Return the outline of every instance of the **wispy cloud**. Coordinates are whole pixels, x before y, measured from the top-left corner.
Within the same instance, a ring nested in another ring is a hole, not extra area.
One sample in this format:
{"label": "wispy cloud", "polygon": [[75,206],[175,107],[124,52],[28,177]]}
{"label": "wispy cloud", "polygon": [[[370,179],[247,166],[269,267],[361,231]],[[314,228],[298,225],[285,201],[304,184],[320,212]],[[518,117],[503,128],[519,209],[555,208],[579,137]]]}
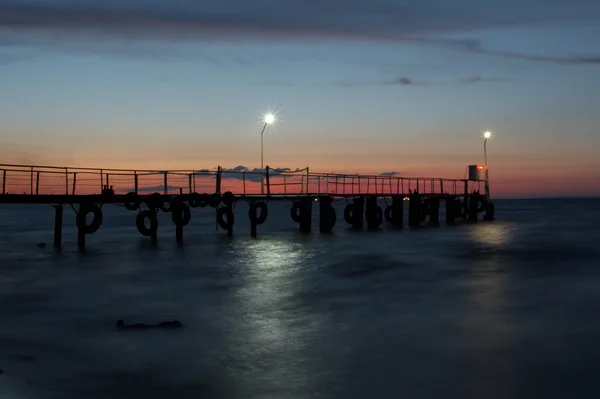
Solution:
{"label": "wispy cloud", "polygon": [[[215,2],[184,0],[110,0],[94,1],[72,0],[0,0],[0,45],[41,45],[55,47],[70,43],[65,49],[72,51],[97,51],[96,46],[105,51],[101,42],[113,45],[118,42],[122,45],[115,53],[130,56],[152,57],[152,51],[138,48],[139,42],[158,41],[170,44],[201,41],[299,40],[303,42],[328,38],[406,42],[418,42],[486,55],[525,60],[569,64],[600,64],[600,55],[575,55],[565,56],[522,54],[515,52],[489,50],[476,41],[453,41],[433,39],[450,34],[471,34],[478,31],[497,28],[551,25],[556,26],[597,21],[600,17],[600,2],[583,0],[562,1],[552,0],[514,0],[479,2],[473,0],[441,1],[434,6],[429,2],[374,0],[355,1],[333,0],[325,2],[314,0],[295,1],[291,0],[223,0]],[[186,56],[172,49],[176,56]],[[128,46],[135,41],[136,47]]]}
{"label": "wispy cloud", "polygon": [[408,87],[415,86],[444,86],[460,84],[461,85],[471,85],[489,82],[504,82],[508,80],[504,78],[486,77],[478,75],[475,75],[452,81],[418,80],[404,76],[382,81],[358,81],[350,82],[348,81],[335,84],[344,87],[348,87],[381,86],[404,86]]}
{"label": "wispy cloud", "polygon": [[487,82],[503,82],[507,81],[507,79],[501,78],[488,78],[477,75],[475,75],[459,80],[460,85],[461,84],[465,84],[469,85]]}
{"label": "wispy cloud", "polygon": [[480,41],[475,39],[459,39],[419,38],[417,40],[424,43],[471,53],[510,59],[517,59],[529,61],[554,63],[559,64],[570,64],[591,65],[600,64],[600,55],[571,55],[553,56],[530,54],[508,51],[501,51],[488,48]]}

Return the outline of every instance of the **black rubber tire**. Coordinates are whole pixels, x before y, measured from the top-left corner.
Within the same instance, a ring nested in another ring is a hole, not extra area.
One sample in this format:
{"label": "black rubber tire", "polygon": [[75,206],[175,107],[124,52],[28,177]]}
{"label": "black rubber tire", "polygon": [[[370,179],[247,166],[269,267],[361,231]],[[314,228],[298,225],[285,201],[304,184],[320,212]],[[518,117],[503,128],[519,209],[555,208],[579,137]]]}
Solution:
{"label": "black rubber tire", "polygon": [[384,214],[385,220],[388,222],[392,222],[393,219],[392,210],[393,209],[391,205],[388,205],[385,209]]}
{"label": "black rubber tire", "polygon": [[347,224],[353,224],[353,204],[347,204],[344,209],[344,219]]}
{"label": "black rubber tire", "polygon": [[[155,213],[150,210],[146,210],[139,212],[136,218],[136,226],[139,232],[144,236],[149,237],[153,235],[153,232],[156,232],[158,228],[158,219]],[[145,225],[145,220],[147,217],[150,221],[151,226],[148,229]]]}
{"label": "black rubber tire", "polygon": [[[252,222],[258,225],[262,224],[266,221],[268,214],[268,208],[266,203],[261,201],[262,202],[255,202],[250,205],[249,213],[249,217]],[[260,208],[260,215],[257,215],[257,212]]]}
{"label": "black rubber tire", "polygon": [[200,206],[200,194],[194,192],[190,194],[189,205],[193,208]]}
{"label": "black rubber tire", "polygon": [[[233,227],[234,221],[235,223],[235,218],[234,214],[230,211],[228,207],[221,207],[217,209],[217,222],[219,226],[220,227],[224,230],[228,230]],[[227,216],[227,221],[225,221],[225,216]]]}
{"label": "black rubber tire", "polygon": [[235,197],[233,193],[229,191],[228,191],[223,194],[222,200],[224,204],[224,205],[228,206],[233,205],[233,204],[235,201]]}
{"label": "black rubber tire", "polygon": [[295,223],[300,223],[300,213],[301,205],[300,201],[293,201],[292,206],[290,211],[290,215],[292,219]]}
{"label": "black rubber tire", "polygon": [[174,224],[178,226],[184,227],[188,225],[191,219],[191,212],[190,207],[186,204],[180,201],[175,200],[172,203],[171,217]]}
{"label": "black rubber tire", "polygon": [[[93,204],[87,204],[83,203],[85,204],[81,204],[76,218],[76,224],[79,229],[83,229],[86,234],[91,234],[95,233],[99,229],[102,224],[103,220],[103,215],[101,209],[97,205]],[[87,221],[87,216],[90,212],[94,214],[94,218],[88,226]]]}
{"label": "black rubber tire", "polygon": [[127,210],[133,211],[139,209],[140,203],[141,203],[139,195],[135,192],[130,192],[125,195],[124,200],[124,205]]}
{"label": "black rubber tire", "polygon": [[162,204],[161,194],[157,192],[156,192],[147,196],[144,202],[146,203],[149,208],[155,210],[160,208]]}
{"label": "black rubber tire", "polygon": [[210,195],[208,203],[212,208],[217,208],[219,205],[221,201],[221,196],[217,193],[212,193],[214,194]]}

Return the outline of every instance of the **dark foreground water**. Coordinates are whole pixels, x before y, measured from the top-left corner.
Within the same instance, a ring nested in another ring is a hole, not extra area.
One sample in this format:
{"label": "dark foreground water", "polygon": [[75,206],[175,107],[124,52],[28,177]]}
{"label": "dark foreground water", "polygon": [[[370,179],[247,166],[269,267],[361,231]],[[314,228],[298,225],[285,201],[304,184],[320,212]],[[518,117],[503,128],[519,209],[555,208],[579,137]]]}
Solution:
{"label": "dark foreground water", "polygon": [[[600,210],[600,200],[531,200],[527,201],[497,201],[497,222],[393,231],[388,225],[378,232],[354,232],[347,230],[340,211],[334,234],[301,236],[289,216],[289,204],[270,204],[270,214],[257,239],[250,239],[246,205],[238,205],[235,237],[230,239],[214,229],[214,210],[196,209],[185,233],[185,245],[178,249],[170,216],[160,214],[159,246],[154,247],[134,229],[135,212],[105,205],[105,221],[99,232],[88,237],[88,253],[76,253],[73,211],[65,208],[65,250],[57,255],[52,248],[53,210],[49,207],[0,206],[0,369],[0,398],[277,398],[584,398],[600,396]],[[115,321],[120,318],[133,323],[179,319],[185,324],[183,330],[115,332]],[[37,248],[39,242],[48,243],[48,248]]]}

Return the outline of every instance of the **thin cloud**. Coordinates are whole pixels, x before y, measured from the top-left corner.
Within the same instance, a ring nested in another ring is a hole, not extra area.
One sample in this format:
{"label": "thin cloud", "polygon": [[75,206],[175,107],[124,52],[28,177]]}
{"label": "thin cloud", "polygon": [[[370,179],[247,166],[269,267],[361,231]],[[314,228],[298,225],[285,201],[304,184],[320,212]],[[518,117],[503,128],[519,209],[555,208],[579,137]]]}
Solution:
{"label": "thin cloud", "polygon": [[486,78],[481,76],[475,75],[460,80],[459,83],[469,85],[488,82],[505,82],[506,80],[507,79],[499,78]]}
{"label": "thin cloud", "polygon": [[512,59],[560,64],[568,64],[593,65],[600,64],[600,55],[578,55],[550,56],[530,54],[507,51],[497,51],[485,47],[481,41],[473,39],[452,40],[444,39],[438,39],[420,38],[416,40],[421,42],[438,46],[476,54]]}
{"label": "thin cloud", "polygon": [[[233,168],[223,168],[223,179],[235,179],[256,182],[261,182],[261,169],[259,168],[250,169],[242,165],[240,165]],[[301,177],[303,174],[299,173],[306,169],[285,167],[283,168],[269,168],[269,177],[279,177],[285,174],[288,175],[299,172],[293,176]]]}
{"label": "thin cloud", "polygon": [[348,81],[335,83],[335,85],[345,87],[350,87],[379,86],[426,86],[430,83],[426,81],[415,81],[414,79],[407,77],[403,76],[396,78],[392,79],[383,81]]}
{"label": "thin cloud", "polygon": [[375,86],[381,85],[388,86],[443,86],[459,84],[467,85],[471,85],[488,82],[504,82],[508,80],[501,78],[490,78],[477,75],[468,77],[451,82],[439,82],[428,80],[417,80],[407,77],[400,77],[381,82],[344,82],[337,84],[344,87],[352,87]]}

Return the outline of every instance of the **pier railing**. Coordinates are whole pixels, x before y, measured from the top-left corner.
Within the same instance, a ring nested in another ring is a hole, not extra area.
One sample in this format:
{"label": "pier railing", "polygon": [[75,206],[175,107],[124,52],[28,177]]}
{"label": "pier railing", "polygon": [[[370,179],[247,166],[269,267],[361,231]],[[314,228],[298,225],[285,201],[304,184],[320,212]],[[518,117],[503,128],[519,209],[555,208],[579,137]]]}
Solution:
{"label": "pier railing", "polygon": [[425,194],[438,194],[461,195],[477,190],[482,192],[485,188],[484,180],[476,180],[417,177],[324,173],[310,172],[309,168],[295,170],[266,168],[264,172],[221,168],[197,170],[147,170],[113,169],[0,164],[0,194],[59,195],[82,195],[99,194],[105,189],[113,189],[116,194],[125,194],[132,191],[142,194],[157,192],[164,194],[214,193],[230,191],[237,195],[261,195],[261,179],[265,195],[320,195],[345,196],[375,194],[380,196],[391,195],[406,195],[415,190]]}

